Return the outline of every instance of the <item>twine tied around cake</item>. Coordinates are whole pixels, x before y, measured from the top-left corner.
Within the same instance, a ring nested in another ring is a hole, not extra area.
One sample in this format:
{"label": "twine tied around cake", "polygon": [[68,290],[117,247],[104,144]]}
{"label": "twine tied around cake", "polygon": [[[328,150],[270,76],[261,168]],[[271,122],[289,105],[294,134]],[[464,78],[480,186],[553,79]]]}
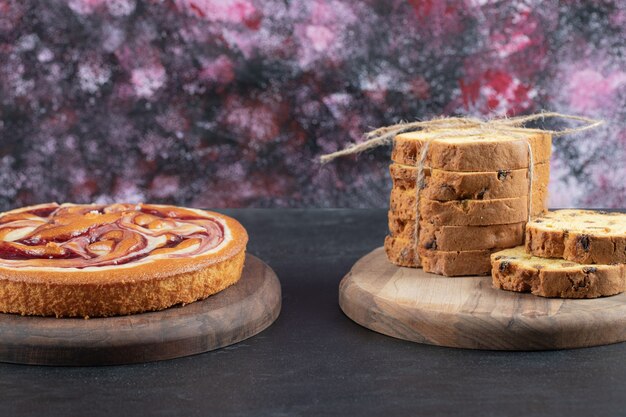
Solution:
{"label": "twine tied around cake", "polygon": [[[529,182],[528,189],[528,222],[532,218],[532,198],[534,162],[533,153],[529,139],[532,133],[548,134],[557,137],[589,130],[600,126],[604,121],[580,116],[568,115],[555,112],[544,112],[524,116],[497,118],[485,120],[469,117],[448,117],[438,118],[426,121],[404,122],[378,128],[364,134],[365,141],[351,145],[341,150],[320,156],[320,163],[325,164],[339,157],[358,154],[367,150],[390,144],[396,135],[415,131],[438,132],[436,137],[426,138],[417,162],[416,183],[416,200],[415,204],[416,212],[414,238],[416,252],[419,242],[420,214],[420,192],[425,186],[425,165],[431,142],[436,140],[466,137],[474,137],[487,134],[500,134],[525,141],[528,148],[528,158],[529,162],[528,171]],[[585,123],[578,127],[559,130],[554,130],[524,127],[525,123],[547,118],[571,120]]]}

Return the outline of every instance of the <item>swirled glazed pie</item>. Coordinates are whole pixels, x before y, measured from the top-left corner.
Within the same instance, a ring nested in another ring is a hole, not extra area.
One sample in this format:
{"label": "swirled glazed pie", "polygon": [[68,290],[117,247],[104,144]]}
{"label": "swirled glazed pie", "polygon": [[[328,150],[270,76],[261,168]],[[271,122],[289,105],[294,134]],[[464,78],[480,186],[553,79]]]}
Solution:
{"label": "swirled glazed pie", "polygon": [[121,315],[157,310],[206,298],[237,282],[241,276],[248,236],[245,230],[236,220],[217,213],[197,209],[145,204],[81,205],[51,203],[17,209],[0,214],[0,311],[28,315],[54,315],[58,317],[92,317]]}

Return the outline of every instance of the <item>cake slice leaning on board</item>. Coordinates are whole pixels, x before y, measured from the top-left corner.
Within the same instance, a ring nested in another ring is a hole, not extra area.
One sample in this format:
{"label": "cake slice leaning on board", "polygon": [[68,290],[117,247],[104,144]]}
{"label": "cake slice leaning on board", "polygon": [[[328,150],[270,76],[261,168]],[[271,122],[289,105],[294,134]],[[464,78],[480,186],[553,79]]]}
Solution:
{"label": "cake slice leaning on board", "polygon": [[[545,211],[549,176],[549,160],[551,152],[551,135],[531,132],[522,137],[495,133],[470,135],[452,138],[446,136],[447,131],[427,132],[422,131],[396,135],[390,169],[393,180],[389,217],[390,234],[385,241],[385,247],[389,260],[397,265],[413,267],[423,266],[426,271],[451,276],[488,274],[490,270],[490,254],[496,250],[523,244],[523,227],[529,216],[529,167],[533,167],[532,197],[530,201],[532,215],[540,215]],[[424,186],[420,193],[420,218],[416,219],[416,182],[418,161],[426,141],[431,141],[424,164]],[[415,223],[419,221],[419,249],[415,241]],[[532,148],[532,165],[529,158],[528,143]],[[512,231],[511,235],[504,236],[503,231]],[[432,238],[437,235],[441,241]]]}
{"label": "cake slice leaning on board", "polygon": [[513,249],[503,250],[492,255],[492,275],[494,287],[507,290],[532,293],[539,296],[569,298],[592,298],[617,294],[626,290],[626,214],[586,210],[557,210],[549,213],[528,223],[526,227],[526,244]]}

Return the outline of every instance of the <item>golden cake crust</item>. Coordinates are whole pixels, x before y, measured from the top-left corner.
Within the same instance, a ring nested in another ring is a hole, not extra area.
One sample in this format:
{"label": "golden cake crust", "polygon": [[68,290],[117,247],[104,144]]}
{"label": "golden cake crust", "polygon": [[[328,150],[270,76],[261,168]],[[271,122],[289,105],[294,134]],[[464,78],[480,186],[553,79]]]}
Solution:
{"label": "golden cake crust", "polygon": [[[41,261],[44,265],[21,267],[15,264],[7,266],[5,261],[0,266],[0,311],[28,315],[54,315],[59,317],[86,316],[90,317],[120,315],[164,309],[176,304],[193,302],[220,291],[239,280],[243,267],[248,236],[245,230],[236,220],[224,215],[207,211],[169,206],[143,205],[143,207],[156,208],[167,215],[174,213],[181,216],[198,216],[217,221],[223,228],[223,239],[218,245],[202,253],[191,255],[163,255],[171,246],[157,248],[147,256],[127,263],[82,267],[55,267],[53,259]],[[1,214],[0,222],[8,216],[38,209],[45,205],[27,207]],[[82,207],[78,205],[61,205],[71,209]],[[193,234],[189,240],[196,239]]]}

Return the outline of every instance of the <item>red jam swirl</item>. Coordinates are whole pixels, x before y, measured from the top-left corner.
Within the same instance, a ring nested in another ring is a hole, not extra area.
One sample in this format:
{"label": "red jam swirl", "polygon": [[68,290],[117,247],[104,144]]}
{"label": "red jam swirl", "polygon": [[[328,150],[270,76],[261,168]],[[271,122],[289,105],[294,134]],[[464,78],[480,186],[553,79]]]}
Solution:
{"label": "red jam swirl", "polygon": [[0,266],[23,267],[45,267],[78,268],[118,265],[138,261],[151,256],[162,258],[172,258],[198,255],[215,248],[223,242],[225,234],[224,225],[206,213],[178,207],[143,204],[83,205],[61,205],[51,203],[32,207],[32,210],[8,212],[0,215]]}

